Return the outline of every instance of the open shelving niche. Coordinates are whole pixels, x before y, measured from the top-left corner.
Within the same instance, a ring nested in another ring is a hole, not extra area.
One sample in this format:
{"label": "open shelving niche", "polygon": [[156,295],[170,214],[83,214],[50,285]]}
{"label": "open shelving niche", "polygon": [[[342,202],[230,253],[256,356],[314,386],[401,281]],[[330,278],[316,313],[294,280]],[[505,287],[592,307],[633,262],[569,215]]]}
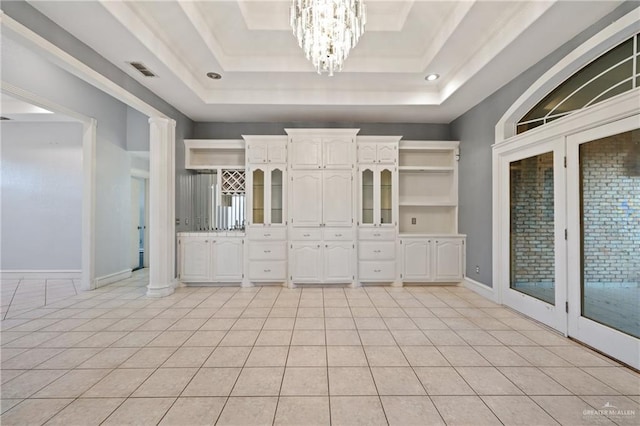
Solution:
{"label": "open shelving niche", "polygon": [[458,171],[457,162],[459,154],[459,141],[407,141],[401,140],[399,148],[399,232],[401,236],[405,234],[418,235],[457,235],[458,199]]}

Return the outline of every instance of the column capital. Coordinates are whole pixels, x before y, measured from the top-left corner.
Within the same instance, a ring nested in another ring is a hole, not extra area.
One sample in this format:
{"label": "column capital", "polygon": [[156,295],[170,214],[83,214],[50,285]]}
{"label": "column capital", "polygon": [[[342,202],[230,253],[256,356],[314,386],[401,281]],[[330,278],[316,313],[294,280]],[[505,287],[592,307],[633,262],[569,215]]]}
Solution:
{"label": "column capital", "polygon": [[176,126],[176,121],[173,119],[166,117],[157,116],[153,116],[148,119],[149,124],[154,125],[152,124],[159,125],[166,125],[170,126],[173,128],[177,127]]}

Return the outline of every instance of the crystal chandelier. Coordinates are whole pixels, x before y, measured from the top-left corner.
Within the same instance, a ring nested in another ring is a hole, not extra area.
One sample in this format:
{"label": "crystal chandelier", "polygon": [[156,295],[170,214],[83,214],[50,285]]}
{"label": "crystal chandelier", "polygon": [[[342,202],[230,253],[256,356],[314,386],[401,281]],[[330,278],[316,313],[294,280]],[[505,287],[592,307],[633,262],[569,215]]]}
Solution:
{"label": "crystal chandelier", "polygon": [[311,61],[319,74],[327,71],[331,77],[335,71],[340,71],[350,51],[357,43],[364,30],[366,22],[366,9],[363,0],[293,0],[290,13],[291,26],[300,46],[304,51],[307,59]]}

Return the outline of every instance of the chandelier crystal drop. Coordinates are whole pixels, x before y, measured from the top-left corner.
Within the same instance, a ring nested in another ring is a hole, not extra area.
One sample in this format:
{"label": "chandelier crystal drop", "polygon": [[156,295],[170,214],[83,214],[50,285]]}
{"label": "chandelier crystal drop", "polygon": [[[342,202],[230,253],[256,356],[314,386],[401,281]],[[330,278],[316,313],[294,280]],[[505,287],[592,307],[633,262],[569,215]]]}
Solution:
{"label": "chandelier crystal drop", "polygon": [[291,26],[300,46],[304,51],[307,59],[311,61],[318,73],[328,72],[329,76],[333,75],[334,71],[340,71],[351,49],[357,44],[366,24],[366,7],[363,0],[293,0],[290,12]]}

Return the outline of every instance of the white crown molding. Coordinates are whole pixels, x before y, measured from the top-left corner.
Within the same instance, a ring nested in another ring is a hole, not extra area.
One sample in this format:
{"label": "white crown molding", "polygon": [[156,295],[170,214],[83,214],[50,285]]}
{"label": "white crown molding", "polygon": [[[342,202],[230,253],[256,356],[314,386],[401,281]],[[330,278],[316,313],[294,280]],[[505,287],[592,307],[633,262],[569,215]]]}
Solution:
{"label": "white crown molding", "polygon": [[432,39],[420,60],[419,71],[426,71],[434,58],[440,51],[450,37],[459,27],[474,5],[477,0],[471,0],[458,3],[452,12],[442,24],[441,28],[437,35]]}
{"label": "white crown molding", "polygon": [[75,76],[148,116],[166,117],[166,115],[151,106],[109,79],[34,32],[11,18],[0,10],[0,26],[2,30],[2,35],[24,42],[29,47],[42,54],[54,63]]}
{"label": "white crown molding", "polygon": [[411,105],[436,105],[440,103],[439,94],[432,92],[423,91],[407,92],[345,91],[311,90],[208,90],[204,101],[209,104],[259,104],[282,105]]}
{"label": "white crown molding", "polygon": [[486,39],[470,58],[459,65],[458,69],[451,72],[441,91],[441,102],[445,101],[457,91],[469,80],[488,64],[511,43],[553,6],[556,0],[551,1],[543,1],[523,2],[521,6],[513,15],[504,17],[493,25],[494,31],[489,34]]}
{"label": "white crown molding", "polygon": [[187,60],[178,56],[162,39],[155,34],[161,33],[162,29],[152,27],[143,21],[135,10],[125,2],[99,0],[101,5],[140,42],[154,55],[164,64],[197,96],[201,99],[201,95],[205,89],[191,70],[196,68],[187,64]]}

